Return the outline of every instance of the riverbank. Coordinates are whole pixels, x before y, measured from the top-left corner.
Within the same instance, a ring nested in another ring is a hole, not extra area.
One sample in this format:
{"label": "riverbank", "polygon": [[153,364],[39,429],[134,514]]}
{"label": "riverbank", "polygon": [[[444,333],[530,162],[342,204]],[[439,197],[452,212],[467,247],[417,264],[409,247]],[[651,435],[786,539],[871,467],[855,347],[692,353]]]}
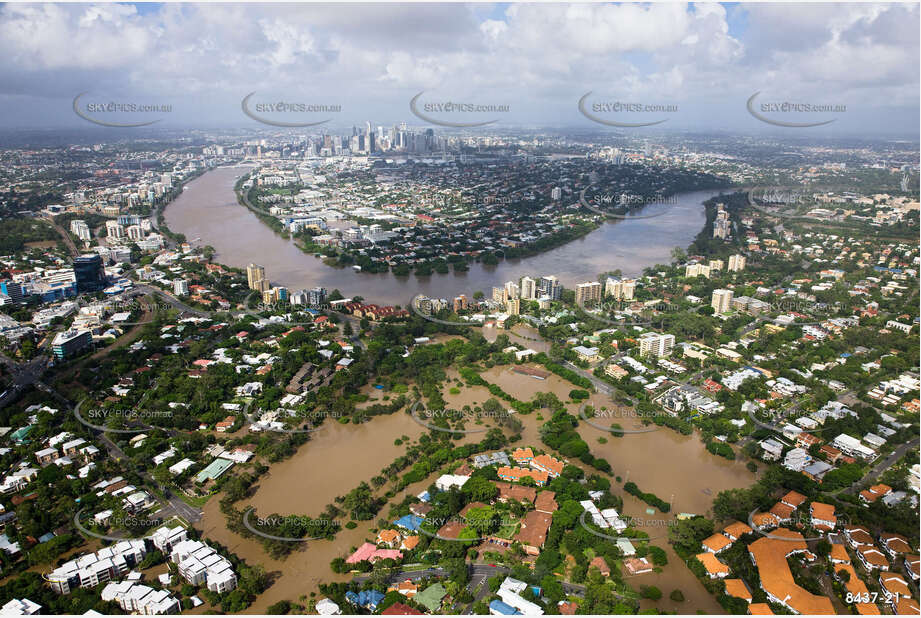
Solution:
{"label": "riverbank", "polygon": [[275,284],[297,289],[321,286],[329,290],[338,289],[346,296],[360,295],[369,302],[406,306],[416,294],[440,298],[451,298],[461,293],[471,296],[477,290],[485,291],[525,275],[536,276],[553,273],[567,287],[596,277],[599,273],[619,269],[627,276],[640,274],[646,266],[670,262],[673,247],[687,247],[705,223],[703,202],[720,192],[704,191],[680,194],[670,204],[652,204],[643,209],[644,218],[630,218],[608,222],[578,239],[536,256],[504,260],[495,266],[473,262],[467,272],[400,277],[389,273],[359,273],[350,268],[328,266],[323,260],[303,252],[293,240],[282,238],[260,220],[257,215],[239,204],[233,187],[249,166],[236,166],[215,169],[188,183],[184,191],[164,209],[168,229],[189,238],[200,238],[198,243],[215,247],[215,261],[237,268],[244,268],[251,262],[265,267],[269,279]]}

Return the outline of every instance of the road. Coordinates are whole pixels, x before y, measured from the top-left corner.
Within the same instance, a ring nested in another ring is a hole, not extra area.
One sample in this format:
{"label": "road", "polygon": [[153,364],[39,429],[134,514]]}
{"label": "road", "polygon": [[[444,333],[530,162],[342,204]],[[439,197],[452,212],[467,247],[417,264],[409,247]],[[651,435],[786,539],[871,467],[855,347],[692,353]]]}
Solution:
{"label": "road", "polygon": [[891,454],[871,468],[864,477],[860,479],[841,492],[847,494],[856,494],[862,485],[871,483],[877,480],[884,471],[899,461],[910,450],[914,450],[918,448],[921,441],[918,437],[897,447]]}
{"label": "road", "polygon": [[46,222],[54,228],[59,234],[73,256],[75,257],[80,255],[80,253],[69,233],[61,227],[50,217],[43,217],[42,220]]}

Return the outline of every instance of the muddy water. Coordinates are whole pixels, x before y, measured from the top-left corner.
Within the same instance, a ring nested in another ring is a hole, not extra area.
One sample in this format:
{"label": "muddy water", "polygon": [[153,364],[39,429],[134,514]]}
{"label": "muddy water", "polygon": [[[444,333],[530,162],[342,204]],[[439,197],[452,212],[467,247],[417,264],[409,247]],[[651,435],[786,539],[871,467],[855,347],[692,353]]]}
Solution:
{"label": "muddy water", "polygon": [[[665,549],[669,563],[659,572],[628,578],[629,586],[638,590],[641,585],[655,585],[663,591],[663,597],[659,602],[643,601],[642,606],[689,614],[701,609],[709,613],[725,613],[667,543],[667,531],[678,512],[689,512],[708,515],[715,494],[722,490],[749,486],[757,479],[740,461],[732,462],[708,453],[696,435],[686,436],[664,429],[617,438],[581,422],[578,430],[595,456],[605,458],[612,466],[614,476],[620,476],[622,482],[634,481],[642,491],[652,492],[672,504],[670,514],[646,513],[649,505],[622,491],[622,484],[612,479],[612,491],[622,496],[624,503],[623,513],[641,525],[634,526],[650,535],[650,543]],[[564,403],[573,384],[553,374],[542,380],[515,373],[510,366],[497,366],[482,373],[482,377],[523,402],[529,400],[538,392],[553,392]],[[455,407],[480,405],[492,396],[485,387],[463,388],[459,395],[444,394],[447,403]],[[547,417],[547,411],[516,417],[524,424],[521,445],[542,446],[538,429]],[[599,408],[616,408],[608,396],[594,393],[588,402]],[[626,418],[617,422],[625,429],[644,428],[636,419]],[[686,596],[682,603],[671,601],[667,596],[677,588]],[[578,417],[580,404],[568,403],[567,410]],[[570,461],[590,474],[598,472],[577,461]],[[607,444],[598,443],[598,437],[605,437]]]}
{"label": "muddy water", "polygon": [[[272,466],[269,474],[261,480],[254,497],[236,504],[237,509],[255,506],[260,514],[298,514],[316,516],[338,495],[343,495],[363,481],[379,474],[381,468],[405,452],[405,445],[396,446],[393,441],[404,435],[416,440],[425,430],[405,413],[399,412],[391,415],[379,416],[361,425],[331,424],[289,459]],[[300,544],[298,550],[282,561],[270,559],[257,539],[246,539],[228,530],[217,499],[212,499],[205,506],[203,520],[196,525],[206,536],[223,544],[250,564],[259,564],[276,577],[272,585],[246,613],[263,613],[272,604],[282,600],[299,601],[302,595],[317,592],[320,583],[351,580],[351,574],[334,574],[329,565],[333,559],[347,555],[367,538],[374,538],[371,530],[378,518],[368,522],[359,522],[355,529],[342,528],[333,540],[312,541]],[[392,501],[401,501],[406,494],[416,495],[433,482],[437,474],[410,486]],[[371,386],[362,392],[372,397],[364,406],[383,401],[383,395]],[[454,444],[461,444],[481,440],[483,434],[469,434]],[[390,509],[386,505],[378,516],[385,517]],[[386,485],[375,494],[382,495],[390,485]]]}
{"label": "muddy water", "polygon": [[334,423],[327,423],[291,458],[271,466],[270,471],[260,480],[258,490],[249,502],[261,514],[303,514],[316,516],[337,496],[344,495],[360,483],[378,475],[381,469],[405,452],[406,446],[394,444],[395,439],[405,435],[415,440],[425,430],[407,414],[399,412],[394,414],[375,417],[369,422],[358,425]]}
{"label": "muddy water", "polygon": [[676,203],[650,205],[643,209],[643,217],[661,212],[661,216],[609,222],[583,237],[539,255],[521,259],[505,260],[494,266],[473,263],[468,272],[422,277],[398,277],[390,273],[377,274],[359,273],[350,268],[332,268],[313,256],[305,254],[291,242],[278,236],[251,212],[238,204],[233,189],[236,180],[251,167],[227,167],[210,171],[189,183],[181,195],[166,208],[164,215],[169,229],[216,249],[216,261],[241,268],[252,262],[263,265],[272,283],[297,289],[318,286],[339,290],[345,295],[360,295],[374,303],[406,305],[418,293],[440,298],[451,298],[461,293],[469,295],[478,290],[487,291],[493,286],[528,275],[556,274],[564,285],[571,286],[608,270],[621,269],[625,275],[637,275],[647,266],[668,262],[674,246],[686,247],[706,222],[703,202],[717,193],[704,191],[677,195]]}

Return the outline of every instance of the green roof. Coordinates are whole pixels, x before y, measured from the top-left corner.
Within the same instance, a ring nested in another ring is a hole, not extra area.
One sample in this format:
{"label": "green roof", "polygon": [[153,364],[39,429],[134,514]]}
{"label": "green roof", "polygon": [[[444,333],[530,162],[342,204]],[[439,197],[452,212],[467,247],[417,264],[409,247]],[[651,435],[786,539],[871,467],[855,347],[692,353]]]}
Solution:
{"label": "green roof", "polygon": [[14,441],[22,441],[31,431],[33,427],[32,425],[28,425],[17,430],[11,434],[11,439]]}
{"label": "green roof", "polygon": [[440,609],[442,599],[446,596],[447,592],[445,588],[439,583],[435,583],[416,595],[413,600],[427,608],[430,612],[435,612]]}
{"label": "green roof", "polygon": [[214,461],[201,471],[199,473],[196,478],[200,483],[210,479],[216,479],[229,469],[234,463],[233,461],[220,458],[216,458]]}

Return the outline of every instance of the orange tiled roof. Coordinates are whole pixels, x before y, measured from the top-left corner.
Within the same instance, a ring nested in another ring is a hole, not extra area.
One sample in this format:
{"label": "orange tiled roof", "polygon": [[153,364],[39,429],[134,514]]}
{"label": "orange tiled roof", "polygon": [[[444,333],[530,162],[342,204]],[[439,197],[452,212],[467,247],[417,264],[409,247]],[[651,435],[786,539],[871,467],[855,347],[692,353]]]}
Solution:
{"label": "orange tiled roof", "polygon": [[749,605],[749,614],[752,615],[775,615],[767,603],[754,603]]}
{"label": "orange tiled roof", "polygon": [[538,470],[519,468],[512,468],[503,466],[498,469],[497,473],[500,478],[509,478],[518,481],[525,477],[530,477],[539,484],[545,484],[549,477],[548,473],[542,470]]}
{"label": "orange tiled roof", "polygon": [[873,567],[887,567],[888,569],[889,564],[883,553],[874,546],[865,545],[857,548],[856,551],[862,555],[865,561]]}
{"label": "orange tiled roof", "polygon": [[751,593],[745,583],[740,579],[734,578],[724,580],[726,592],[727,595],[746,600],[750,603],[752,599]]}
{"label": "orange tiled roof", "polygon": [[884,533],[880,535],[880,541],[890,549],[893,552],[897,554],[910,554],[912,550],[907,538],[901,535],[890,533]]}
{"label": "orange tiled roof", "polygon": [[754,525],[758,527],[773,526],[777,526],[779,522],[777,516],[769,512],[761,512],[753,515],[751,519]]}
{"label": "orange tiled roof", "polygon": [[893,598],[910,597],[912,593],[908,586],[906,581],[898,573],[884,573],[880,575],[880,584],[891,594]]}
{"label": "orange tiled roof", "polygon": [[872,603],[856,603],[855,606],[858,615],[881,615],[881,612],[878,606]]}
{"label": "orange tiled roof", "polygon": [[728,525],[723,529],[723,533],[732,538],[737,539],[743,535],[748,534],[753,532],[751,527],[744,523],[739,521],[735,521]]}
{"label": "orange tiled roof", "polygon": [[702,544],[707,550],[714,553],[722,550],[729,546],[732,542],[724,534],[716,533],[704,540]]}
{"label": "orange tiled roof", "polygon": [[813,594],[796,584],[787,561],[787,556],[793,552],[806,551],[807,546],[801,534],[790,530],[777,529],[771,537],[763,537],[750,544],[748,548],[758,569],[763,589],[777,599],[787,599],[787,605],[799,614],[834,614],[834,607],[827,597]]}
{"label": "orange tiled roof", "polygon": [[835,543],[831,545],[831,550],[830,555],[831,559],[847,563],[850,563],[850,558],[847,552],[846,547],[842,544]]}
{"label": "orange tiled roof", "polygon": [[806,496],[795,491],[790,491],[782,497],[781,501],[794,507],[795,508],[802,504],[806,500]]}
{"label": "orange tiled roof", "polygon": [[849,577],[848,581],[844,583],[844,588],[853,595],[862,595],[869,592],[864,582],[860,580],[854,568],[851,565],[839,564],[835,566],[835,573],[838,575],[843,572],[847,572]]}
{"label": "orange tiled roof", "polygon": [[532,459],[532,465],[536,464],[542,468],[556,475],[560,475],[562,472],[565,464],[562,462],[548,455],[538,455]]}
{"label": "orange tiled roof", "polygon": [[791,506],[782,502],[777,502],[770,510],[769,512],[775,515],[781,520],[786,520],[790,518],[792,514],[795,509]]}
{"label": "orange tiled roof", "polygon": [[529,447],[524,448],[518,448],[514,450],[512,454],[512,458],[516,460],[525,459],[530,459],[534,457],[533,450]]}
{"label": "orange tiled roof", "polygon": [[896,615],[913,615],[917,616],[921,611],[918,602],[912,599],[902,598],[898,601],[896,608]]}
{"label": "orange tiled roof", "polygon": [[709,574],[714,575],[728,575],[730,571],[729,567],[720,560],[715,554],[708,552],[704,552],[696,555],[696,557],[703,565]]}
{"label": "orange tiled roof", "polygon": [[[810,511],[812,518],[823,521],[832,522],[832,528],[837,521],[835,514],[835,508],[833,505],[819,502],[811,502]],[[828,528],[828,525],[817,525],[816,528]]]}
{"label": "orange tiled roof", "polygon": [[409,536],[404,539],[402,543],[402,547],[408,550],[412,550],[417,546],[420,541],[420,536]]}

